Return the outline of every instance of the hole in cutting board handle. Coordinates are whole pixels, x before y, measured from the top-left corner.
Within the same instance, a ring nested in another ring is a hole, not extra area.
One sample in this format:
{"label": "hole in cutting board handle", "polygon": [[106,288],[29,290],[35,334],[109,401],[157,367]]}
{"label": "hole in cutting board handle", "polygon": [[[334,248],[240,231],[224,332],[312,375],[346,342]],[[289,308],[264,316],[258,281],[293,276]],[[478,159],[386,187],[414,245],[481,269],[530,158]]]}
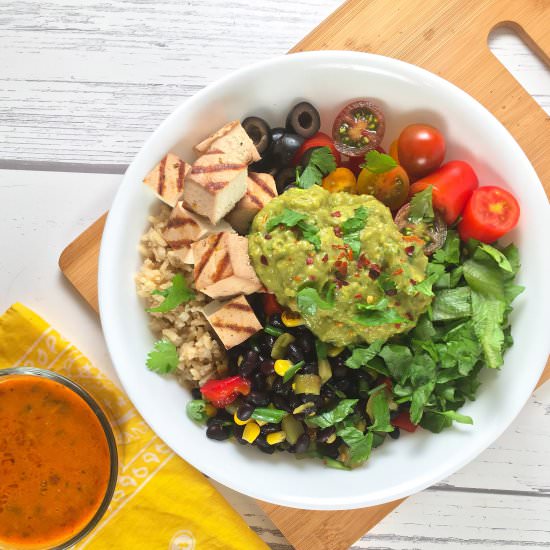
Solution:
{"label": "hole in cutting board handle", "polygon": [[512,74],[516,80],[539,105],[545,111],[550,115],[550,68],[543,58],[543,51],[537,51],[529,45],[522,36],[523,31],[514,22],[504,22],[496,26],[488,35],[488,46],[493,54],[506,68]]}

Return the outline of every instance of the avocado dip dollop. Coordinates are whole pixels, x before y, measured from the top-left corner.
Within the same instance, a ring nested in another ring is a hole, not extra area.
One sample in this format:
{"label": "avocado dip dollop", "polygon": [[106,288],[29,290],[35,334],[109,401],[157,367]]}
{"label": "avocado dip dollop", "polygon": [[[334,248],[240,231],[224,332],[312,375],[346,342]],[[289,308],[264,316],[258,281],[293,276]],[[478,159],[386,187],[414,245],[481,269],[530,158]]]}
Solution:
{"label": "avocado dip dollop", "polygon": [[249,235],[249,252],[253,266],[260,280],[270,292],[274,293],[280,304],[300,314],[311,331],[324,341],[339,346],[384,340],[413,328],[421,314],[425,312],[431,302],[430,292],[416,286],[426,278],[427,258],[423,251],[423,242],[415,237],[401,235],[387,207],[370,195],[353,195],[345,192],[331,193],[316,185],[308,189],[291,189],[270,201],[254,218]]}

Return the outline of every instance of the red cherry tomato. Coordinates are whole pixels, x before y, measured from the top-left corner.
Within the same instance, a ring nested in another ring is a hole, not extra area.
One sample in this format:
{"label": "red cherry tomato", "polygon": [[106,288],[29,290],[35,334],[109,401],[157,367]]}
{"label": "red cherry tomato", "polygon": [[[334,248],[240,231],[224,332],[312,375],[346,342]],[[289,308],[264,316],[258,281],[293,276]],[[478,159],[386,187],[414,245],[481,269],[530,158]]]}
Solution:
{"label": "red cherry tomato", "polygon": [[395,417],[390,422],[393,426],[404,430],[410,432],[414,432],[419,427],[410,421],[410,416],[408,412],[405,411],[400,413]]}
{"label": "red cherry tomato", "polygon": [[330,148],[335,158],[337,166],[341,164],[341,157],[334,144],[333,140],[327,135],[321,132],[319,132],[304,142],[296,154],[294,158],[294,165],[298,165],[301,159],[305,152],[312,148],[317,147],[321,147],[325,146]]}
{"label": "red cherry tomato", "polygon": [[478,186],[478,179],[474,171],[470,165],[462,161],[450,161],[431,174],[411,185],[410,192],[413,195],[423,190],[431,184],[433,188],[432,193],[433,205],[442,215],[447,225],[452,224],[460,215],[472,193]]}
{"label": "red cherry tomato", "polygon": [[244,395],[249,395],[251,386],[249,381],[239,376],[234,376],[223,379],[207,381],[200,389],[201,394],[217,408],[223,408],[235,400],[239,394]]}
{"label": "red cherry tomato", "polygon": [[444,159],[446,148],[444,137],[436,128],[426,124],[413,124],[406,127],[401,133],[398,139],[397,148],[397,155],[400,164],[406,171],[412,180],[419,179],[439,168]]}
{"label": "red cherry tomato", "polygon": [[282,313],[283,309],[277,301],[274,294],[264,293],[262,298],[263,300],[263,307],[266,318],[274,314],[278,314]]}
{"label": "red cherry tomato", "polygon": [[480,188],[473,192],[464,210],[462,219],[458,226],[459,235],[463,241],[473,238],[486,243],[492,243],[514,228],[519,220],[520,208],[518,203],[514,196],[500,187],[492,186],[487,186]]}

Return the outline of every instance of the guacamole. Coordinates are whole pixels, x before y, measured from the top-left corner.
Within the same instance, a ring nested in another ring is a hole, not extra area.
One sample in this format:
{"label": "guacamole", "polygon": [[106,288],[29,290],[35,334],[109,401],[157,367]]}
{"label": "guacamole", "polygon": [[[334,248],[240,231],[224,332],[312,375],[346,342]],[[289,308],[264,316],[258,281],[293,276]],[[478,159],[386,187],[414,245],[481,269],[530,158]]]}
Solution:
{"label": "guacamole", "polygon": [[372,196],[344,193],[331,193],[315,185],[309,189],[292,189],[270,201],[255,217],[249,236],[249,253],[257,275],[270,292],[274,293],[279,303],[301,314],[308,327],[322,340],[340,346],[387,339],[392,336],[410,330],[429,306],[431,299],[418,284],[426,278],[427,258],[423,252],[423,242],[413,236],[403,236],[394,223],[389,209]]}

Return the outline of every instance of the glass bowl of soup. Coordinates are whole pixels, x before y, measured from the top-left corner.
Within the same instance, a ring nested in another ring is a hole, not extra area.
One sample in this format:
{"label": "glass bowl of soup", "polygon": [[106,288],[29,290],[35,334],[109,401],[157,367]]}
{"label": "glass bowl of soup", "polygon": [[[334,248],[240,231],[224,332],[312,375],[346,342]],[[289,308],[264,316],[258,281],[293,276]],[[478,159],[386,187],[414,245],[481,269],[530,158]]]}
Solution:
{"label": "glass bowl of soup", "polygon": [[0,370],[0,548],[8,550],[40,550],[69,548],[93,529],[107,510],[114,492],[118,470],[117,448],[113,431],[105,413],[88,392],[74,382],[54,372],[28,367],[20,367]]}

